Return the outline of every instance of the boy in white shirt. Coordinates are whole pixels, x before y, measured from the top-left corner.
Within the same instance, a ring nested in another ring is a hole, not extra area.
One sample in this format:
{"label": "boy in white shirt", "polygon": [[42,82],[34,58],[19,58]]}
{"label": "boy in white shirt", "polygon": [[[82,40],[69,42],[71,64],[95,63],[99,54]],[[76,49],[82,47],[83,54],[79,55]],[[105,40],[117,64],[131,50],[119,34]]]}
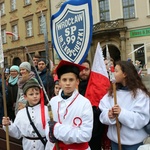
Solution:
{"label": "boy in white shirt", "polygon": [[[9,135],[15,138],[20,139],[21,137],[23,138],[22,141],[23,149],[26,150],[30,150],[37,149],[44,150],[45,144],[46,146],[45,127],[49,120],[48,111],[48,110],[46,106],[44,106],[44,97],[42,91],[40,91],[40,87],[37,81],[37,80],[32,78],[25,83],[23,87],[24,98],[27,100],[27,106],[19,111],[16,116],[14,123],[11,122],[9,118],[10,117],[3,117],[2,123],[4,127],[4,131],[5,130],[5,126],[8,126],[9,128]],[[31,123],[33,123],[38,131],[40,135],[39,137],[38,135]],[[45,111],[41,111],[41,110],[43,110]],[[42,112],[44,113],[42,114],[41,112]]]}
{"label": "boy in white shirt", "polygon": [[48,130],[47,136],[48,134],[50,135],[48,140],[50,140],[51,146],[47,147],[51,150],[55,150],[56,148],[54,144],[51,143],[59,142],[57,144],[61,150],[74,150],[72,149],[81,150],[90,150],[90,148],[88,144],[88,142],[91,138],[93,125],[93,116],[92,107],[89,100],[84,97],[78,92],[77,88],[79,84],[79,73],[84,67],[80,65],[70,62],[62,60],[59,64],[56,70],[58,76],[61,89],[59,92],[59,94],[51,99],[50,104],[52,109],[54,121],[50,121],[49,123],[50,129],[50,133],[48,129],[47,132]]}

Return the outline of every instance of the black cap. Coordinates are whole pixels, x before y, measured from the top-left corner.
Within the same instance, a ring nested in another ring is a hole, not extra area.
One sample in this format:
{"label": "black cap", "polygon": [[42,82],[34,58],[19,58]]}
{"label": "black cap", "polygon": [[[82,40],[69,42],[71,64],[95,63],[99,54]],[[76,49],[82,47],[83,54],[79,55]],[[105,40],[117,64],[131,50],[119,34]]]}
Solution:
{"label": "black cap", "polygon": [[59,79],[60,79],[61,75],[65,74],[66,73],[71,73],[69,72],[76,74],[79,79],[79,75],[80,71],[83,71],[81,70],[85,69],[85,67],[75,63],[64,60],[61,60],[56,69],[55,69]]}

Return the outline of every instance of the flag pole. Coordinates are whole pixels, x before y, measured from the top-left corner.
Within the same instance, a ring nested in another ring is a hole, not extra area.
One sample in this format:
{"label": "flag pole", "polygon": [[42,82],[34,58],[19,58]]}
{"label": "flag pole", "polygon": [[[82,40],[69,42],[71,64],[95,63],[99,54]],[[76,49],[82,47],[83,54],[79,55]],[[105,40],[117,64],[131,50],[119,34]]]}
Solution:
{"label": "flag pole", "polygon": [[[120,136],[120,124],[118,118],[118,114],[116,117],[116,126],[117,130],[118,144],[118,149],[121,150],[122,150]],[[116,90],[116,84],[114,83],[112,83],[113,87],[114,101],[115,106],[117,103]]]}
{"label": "flag pole", "polygon": [[[54,52],[52,41],[52,34],[50,32],[51,38],[51,44],[52,56],[52,60],[54,63],[55,65]],[[49,5],[50,15],[50,19],[52,15],[52,11],[51,7],[52,9],[52,4],[51,0],[49,0]]]}
{"label": "flag pole", "polygon": [[[45,46],[45,50],[46,58],[45,56],[46,62],[46,66],[48,64],[48,66],[46,76],[46,81],[48,81],[48,76],[49,74],[47,73],[51,71],[51,65],[49,57],[49,52],[48,39],[47,28],[46,24],[46,20],[43,14],[42,9],[41,11],[41,20],[42,24],[41,24],[43,35],[44,33],[44,40]],[[48,84],[47,85],[46,89],[47,91],[48,97],[51,98],[50,96],[50,92]],[[47,62],[48,60],[48,63]]]}
{"label": "flag pole", "polygon": [[[51,71],[51,66],[49,58],[49,53],[48,38],[47,32],[46,19],[44,17],[42,10],[41,12],[42,24],[42,28],[44,35],[45,46],[46,52],[46,61],[48,61],[49,67],[49,71]],[[48,104],[47,107],[48,105],[49,116],[52,122],[53,120],[53,115],[50,104],[48,102]],[[56,149],[57,150],[59,150],[58,142],[55,143]],[[49,88],[47,88],[48,96],[49,94]]]}
{"label": "flag pole", "polygon": [[[115,80],[114,73],[114,67],[111,63],[110,56],[108,48],[108,45],[106,45],[106,56],[108,61],[109,71],[110,80],[112,84],[113,89],[114,101],[114,105],[118,104],[117,103],[116,88]],[[120,136],[120,124],[118,118],[118,114],[116,117],[116,126],[117,130],[118,144],[118,149],[121,150],[122,150]]]}
{"label": "flag pole", "polygon": [[[48,108],[49,116],[51,121],[53,121],[53,115],[50,103],[49,104],[50,101],[45,89],[45,88],[41,79],[34,64],[33,61],[33,60],[29,52],[28,53],[28,49],[26,46],[25,49],[29,57],[33,64],[33,66],[38,77],[40,83],[43,89],[43,91],[45,95],[48,102],[47,106]],[[59,147],[58,142],[55,143],[56,149],[56,150],[60,150]]]}
{"label": "flag pole", "polygon": [[132,55],[130,54],[134,53],[140,49],[148,45],[150,45],[150,43],[146,43],[148,44],[145,44],[137,48],[128,54],[128,55]]}
{"label": "flag pole", "polygon": [[[3,49],[2,40],[1,36],[2,38],[1,33],[1,17],[0,18],[0,63],[2,71],[2,86],[3,100],[4,114],[5,117],[7,117],[7,113],[6,98],[5,86],[4,79],[4,58]],[[7,150],[10,150],[9,137],[9,133],[8,126],[6,126],[6,142]],[[0,17],[1,15],[1,13],[0,11]]]}
{"label": "flag pole", "polygon": [[[4,67],[3,63],[1,63],[2,73],[2,86],[3,100],[4,114],[5,117],[7,117],[7,112],[6,99],[5,85],[4,78]],[[9,138],[9,134],[8,125],[6,127],[6,142],[7,150],[10,150]]]}
{"label": "flag pole", "polygon": [[46,20],[43,14],[42,9],[41,12],[41,17],[42,25],[41,25],[44,36],[45,49],[46,55],[46,63],[48,61],[49,66],[48,70],[49,68],[49,71],[51,71],[51,67],[49,57],[49,50],[48,39],[47,28],[46,24]]}

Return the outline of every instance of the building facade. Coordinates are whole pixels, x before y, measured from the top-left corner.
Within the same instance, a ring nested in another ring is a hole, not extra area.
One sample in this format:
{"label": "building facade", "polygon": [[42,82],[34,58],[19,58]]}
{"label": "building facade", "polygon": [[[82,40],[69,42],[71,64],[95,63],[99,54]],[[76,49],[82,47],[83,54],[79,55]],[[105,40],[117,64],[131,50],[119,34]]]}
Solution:
{"label": "building facade", "polygon": [[[93,37],[88,57],[92,62],[98,42],[100,42],[103,52],[104,56],[106,56],[106,45],[108,45],[109,51],[111,56],[115,61],[120,60],[126,60],[130,57],[133,63],[137,60],[141,61],[142,66],[147,68],[149,73],[150,67],[150,15],[150,0],[143,0],[145,1],[137,0],[91,0],[92,4],[93,12]],[[17,63],[15,62],[23,61],[28,59],[24,46],[26,46],[31,54],[38,53],[44,56],[45,54],[44,37],[40,30],[40,12],[42,11],[46,18],[49,46],[50,58],[57,64],[59,60],[56,53],[53,49],[51,45],[50,26],[50,16],[58,11],[65,0],[56,0],[58,1],[50,0],[0,0],[1,14],[1,23],[3,44],[5,59],[5,65],[11,65]],[[19,39],[15,39],[16,37],[8,35],[4,36],[6,31],[10,31],[19,34]],[[139,48],[135,53],[129,54],[133,51],[138,48]]]}
{"label": "building facade", "polygon": [[[150,71],[150,41],[150,0],[141,1],[139,0],[114,0],[116,1],[110,0],[91,0],[92,4],[93,16],[93,36],[91,45],[88,56],[92,63],[98,41],[100,43],[103,50],[104,58],[106,55],[106,45],[108,45],[108,47],[111,57],[116,61],[121,59],[122,60],[126,60],[130,58],[133,62],[134,64],[137,59],[141,62],[142,67],[147,68],[148,74]],[[56,13],[64,2],[66,0],[60,0],[58,1],[51,1],[51,10],[52,14]],[[138,50],[134,52],[133,53],[134,50]]]}
{"label": "building facade", "polygon": [[[123,60],[127,60],[129,57],[133,62],[134,64],[136,60],[142,61],[141,62],[142,66],[147,68],[148,72],[149,71],[150,65],[150,31],[150,1],[148,0],[143,1],[137,0],[115,0],[115,2],[111,0],[92,0],[92,4],[94,9],[93,16],[94,23],[93,30],[93,41],[91,47],[93,53],[91,54],[94,54],[94,50],[96,49],[97,42],[100,42],[102,47],[104,51],[104,55],[106,55],[105,49],[107,43],[107,46],[108,44],[110,54],[112,58],[116,61],[120,59]],[[137,52],[131,53],[131,52],[137,49],[138,48]]]}
{"label": "building facade", "polygon": [[[48,54],[51,60],[53,57],[51,45],[50,20],[50,2],[46,0],[0,0],[1,20],[1,33],[3,46],[4,56],[4,63],[5,67],[8,67],[14,64],[18,65],[23,61],[30,61],[28,54],[27,56],[27,51],[33,56],[34,54],[38,54],[44,57],[45,57],[48,52]],[[46,46],[45,45],[45,41],[43,32],[44,32],[43,28],[42,15],[46,21],[48,40],[48,49],[49,50],[45,51]]]}

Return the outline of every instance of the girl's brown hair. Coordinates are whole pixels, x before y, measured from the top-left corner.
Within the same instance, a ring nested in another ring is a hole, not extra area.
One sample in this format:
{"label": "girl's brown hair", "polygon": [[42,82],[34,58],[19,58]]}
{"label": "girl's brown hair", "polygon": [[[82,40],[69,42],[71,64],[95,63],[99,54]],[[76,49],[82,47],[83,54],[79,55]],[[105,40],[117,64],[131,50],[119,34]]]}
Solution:
{"label": "girl's brown hair", "polygon": [[[116,62],[116,65],[119,65],[121,68],[122,72],[126,74],[126,79],[125,77],[126,85],[127,86],[129,90],[133,92],[133,96],[135,97],[137,93],[137,89],[141,89],[143,92],[149,96],[150,96],[150,92],[148,91],[146,87],[143,83],[141,78],[138,74],[136,69],[132,63],[128,61],[120,61]],[[116,83],[116,90],[117,90],[122,86],[121,83]],[[113,92],[112,85],[109,90],[109,95],[112,96]]]}

